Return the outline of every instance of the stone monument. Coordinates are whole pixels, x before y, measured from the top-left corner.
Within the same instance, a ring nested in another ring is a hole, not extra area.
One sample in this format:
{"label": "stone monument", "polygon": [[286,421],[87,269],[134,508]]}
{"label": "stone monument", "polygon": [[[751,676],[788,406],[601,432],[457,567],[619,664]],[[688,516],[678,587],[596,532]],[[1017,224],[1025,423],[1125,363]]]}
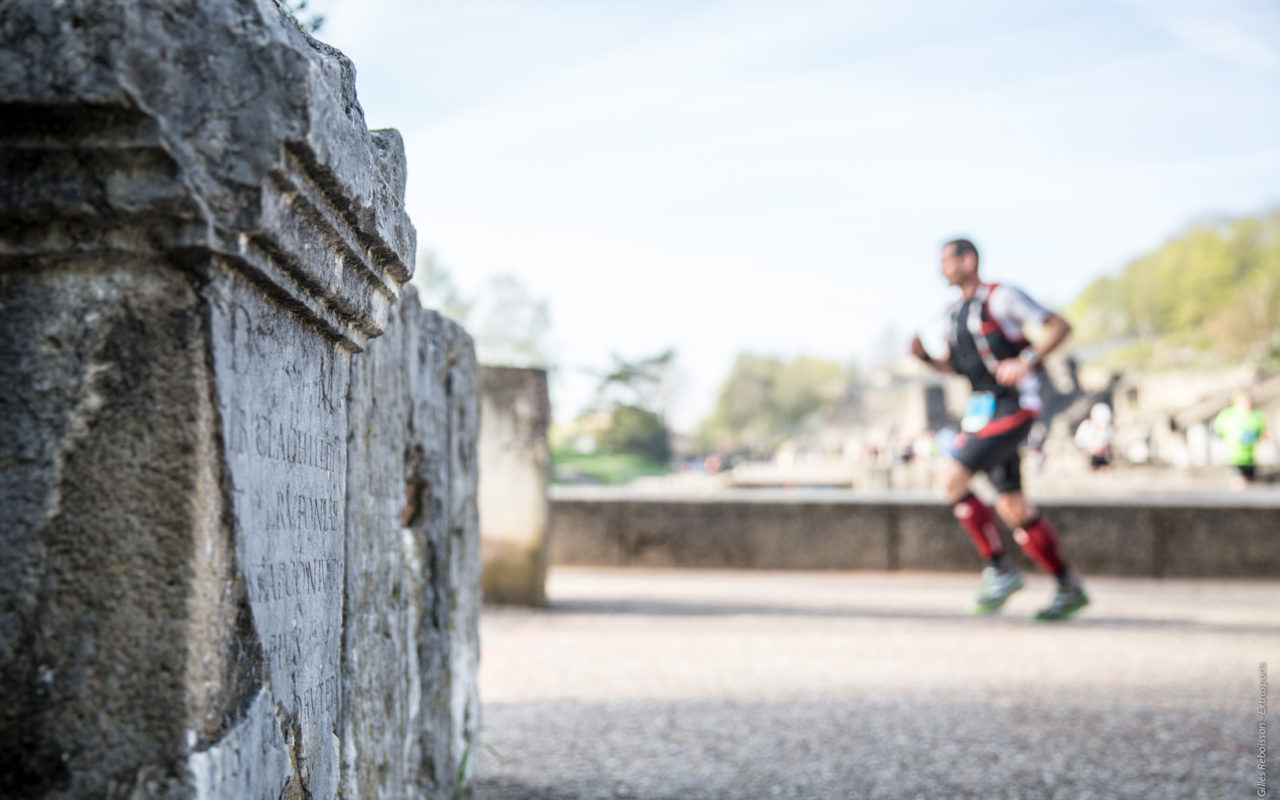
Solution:
{"label": "stone monument", "polygon": [[[398,300],[414,259],[415,233],[404,211],[405,163],[398,133],[367,130],[354,90],[354,68],[341,54],[306,35],[272,0],[138,0],[131,2],[12,0],[0,7],[0,342],[0,795],[19,797],[240,798],[449,797],[462,748],[475,728],[475,364],[466,334]],[[393,322],[401,328],[383,356],[360,354]]]}

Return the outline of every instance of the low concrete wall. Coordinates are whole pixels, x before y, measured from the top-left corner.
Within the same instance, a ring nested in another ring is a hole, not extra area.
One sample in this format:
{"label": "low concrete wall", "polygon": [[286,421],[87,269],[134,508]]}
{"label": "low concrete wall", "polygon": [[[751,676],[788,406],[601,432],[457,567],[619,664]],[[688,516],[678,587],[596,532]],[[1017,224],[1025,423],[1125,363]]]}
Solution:
{"label": "low concrete wall", "polygon": [[[921,493],[868,494],[845,491],[735,490],[695,495],[653,494],[613,489],[553,488],[551,559],[552,565],[665,566],[706,568],[971,571],[981,566],[969,542],[953,518],[950,508],[934,496]],[[1061,534],[1065,558],[1083,574],[1207,577],[1280,577],[1280,498],[1270,495],[1180,496],[1131,498],[1041,498],[1037,502]],[[1025,568],[1032,568],[1006,533],[1006,545]]]}

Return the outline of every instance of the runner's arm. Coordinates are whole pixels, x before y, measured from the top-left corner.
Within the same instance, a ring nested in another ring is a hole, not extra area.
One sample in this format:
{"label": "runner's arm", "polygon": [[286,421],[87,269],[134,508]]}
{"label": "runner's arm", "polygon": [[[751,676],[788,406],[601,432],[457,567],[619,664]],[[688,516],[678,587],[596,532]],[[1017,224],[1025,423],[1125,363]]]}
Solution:
{"label": "runner's arm", "polygon": [[944,354],[942,358],[936,359],[925,349],[919,335],[914,335],[910,345],[910,353],[934,370],[945,373],[954,373],[950,360],[949,348]]}
{"label": "runner's arm", "polygon": [[1071,325],[1059,315],[1050,311],[1042,323],[1044,332],[1037,343],[1025,349],[1019,357],[1002,360],[998,366],[995,377],[1000,384],[1014,386],[1024,377],[1031,372],[1051,353],[1058,348],[1071,332]]}

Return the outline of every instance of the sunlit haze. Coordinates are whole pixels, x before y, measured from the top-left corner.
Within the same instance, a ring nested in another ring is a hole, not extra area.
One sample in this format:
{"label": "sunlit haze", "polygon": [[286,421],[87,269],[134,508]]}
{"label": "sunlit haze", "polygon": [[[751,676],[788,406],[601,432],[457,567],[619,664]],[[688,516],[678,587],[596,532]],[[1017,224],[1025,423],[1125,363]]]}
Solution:
{"label": "sunlit haze", "polygon": [[865,365],[904,353],[910,332],[931,325],[949,297],[936,262],[940,242],[967,233],[982,247],[984,277],[1016,282],[1059,309],[1098,274],[1116,270],[1198,217],[1255,212],[1280,202],[1280,9],[1275,1],[1135,2],[779,2],[326,0],[309,8],[327,15],[319,37],[344,51],[357,65],[357,90],[370,127],[397,127],[404,135],[409,169],[408,206],[420,243],[450,269],[464,294],[479,295],[492,274],[512,274],[550,304],[554,355],[560,368],[553,389],[556,419],[571,419],[590,399],[591,380],[580,368],[604,368],[611,353],[640,358],[674,345],[685,380],[669,412],[675,427],[687,429],[709,411],[735,354],[810,355]]}

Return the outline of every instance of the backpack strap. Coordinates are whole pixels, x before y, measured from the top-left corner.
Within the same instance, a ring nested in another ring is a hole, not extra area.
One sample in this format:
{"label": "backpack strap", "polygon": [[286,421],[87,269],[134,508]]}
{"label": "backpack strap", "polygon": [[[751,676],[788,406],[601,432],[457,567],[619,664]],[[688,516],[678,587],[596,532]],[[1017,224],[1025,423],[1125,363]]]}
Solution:
{"label": "backpack strap", "polygon": [[975,294],[973,300],[969,305],[966,327],[973,338],[980,358],[988,372],[994,377],[999,361],[994,355],[989,337],[996,329],[996,323],[991,319],[987,306],[991,291],[999,284],[981,284]]}
{"label": "backpack strap", "polygon": [[1030,343],[1021,332],[1017,338],[1010,337],[1007,331],[1002,328],[990,311],[989,303],[991,293],[1001,284],[993,283],[986,286],[987,291],[983,304],[983,314],[987,322],[983,328],[988,333],[997,331],[1020,352],[1030,346]]}

